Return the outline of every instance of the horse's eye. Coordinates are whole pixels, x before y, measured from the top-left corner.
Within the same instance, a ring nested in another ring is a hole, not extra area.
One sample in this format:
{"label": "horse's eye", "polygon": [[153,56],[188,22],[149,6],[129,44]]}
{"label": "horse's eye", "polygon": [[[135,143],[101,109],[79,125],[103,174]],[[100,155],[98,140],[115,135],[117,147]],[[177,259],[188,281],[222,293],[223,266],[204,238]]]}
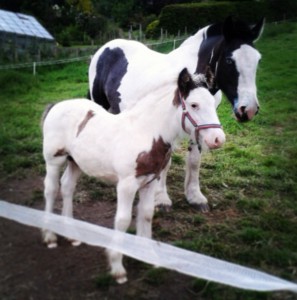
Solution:
{"label": "horse's eye", "polygon": [[192,103],[191,106],[194,110],[198,110],[199,109],[199,105],[196,103]]}
{"label": "horse's eye", "polygon": [[231,64],[233,64],[233,62],[232,58],[228,57],[226,59],[226,63],[230,65]]}

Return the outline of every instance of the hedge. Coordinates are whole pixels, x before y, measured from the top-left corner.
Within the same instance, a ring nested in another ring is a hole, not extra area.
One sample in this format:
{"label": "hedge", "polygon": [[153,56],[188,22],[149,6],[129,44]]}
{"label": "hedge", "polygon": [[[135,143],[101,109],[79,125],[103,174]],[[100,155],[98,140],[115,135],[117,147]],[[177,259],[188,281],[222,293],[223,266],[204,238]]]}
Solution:
{"label": "hedge", "polygon": [[261,17],[265,17],[267,21],[279,20],[285,18],[290,18],[297,17],[297,0],[264,0],[260,1],[255,1],[225,2],[227,1],[183,4],[177,4],[165,6],[161,12],[159,19],[159,25],[154,29],[159,32],[161,27],[169,32],[167,33],[176,35],[179,31],[183,32],[186,28],[188,33],[194,33],[200,28],[213,23],[223,21],[227,16],[231,15],[247,21],[251,23],[258,21]]}

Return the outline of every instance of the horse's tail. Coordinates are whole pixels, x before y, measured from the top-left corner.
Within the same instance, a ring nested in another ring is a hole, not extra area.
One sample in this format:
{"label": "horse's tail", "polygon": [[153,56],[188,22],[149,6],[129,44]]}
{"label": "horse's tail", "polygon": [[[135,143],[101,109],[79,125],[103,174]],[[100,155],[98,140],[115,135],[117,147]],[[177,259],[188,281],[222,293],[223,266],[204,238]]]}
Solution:
{"label": "horse's tail", "polygon": [[47,105],[42,115],[40,124],[41,126],[42,129],[43,127],[43,125],[46,118],[49,112],[53,107],[55,104],[56,103],[51,103]]}
{"label": "horse's tail", "polygon": [[88,89],[86,98],[90,100],[92,100],[90,90]]}

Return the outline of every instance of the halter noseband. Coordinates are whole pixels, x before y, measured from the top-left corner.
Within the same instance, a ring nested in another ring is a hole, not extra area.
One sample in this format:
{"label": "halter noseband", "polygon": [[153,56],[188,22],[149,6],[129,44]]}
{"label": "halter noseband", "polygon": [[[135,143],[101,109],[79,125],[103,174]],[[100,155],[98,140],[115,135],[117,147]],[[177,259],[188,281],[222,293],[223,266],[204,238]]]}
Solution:
{"label": "halter noseband", "polygon": [[186,130],[185,123],[186,118],[188,119],[195,129],[195,138],[198,145],[199,145],[199,131],[202,130],[212,128],[222,128],[221,124],[208,124],[198,125],[197,123],[186,109],[185,101],[179,91],[179,100],[181,104],[183,112],[182,113],[182,119],[181,121],[183,130],[188,134],[190,134],[190,132]]}

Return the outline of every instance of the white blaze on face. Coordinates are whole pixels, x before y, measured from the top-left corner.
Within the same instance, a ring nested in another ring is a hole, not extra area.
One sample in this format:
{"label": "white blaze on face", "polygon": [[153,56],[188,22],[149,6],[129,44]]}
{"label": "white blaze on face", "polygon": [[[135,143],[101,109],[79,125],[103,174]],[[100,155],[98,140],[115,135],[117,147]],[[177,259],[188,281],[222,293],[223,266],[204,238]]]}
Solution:
{"label": "white blaze on face", "polygon": [[250,120],[258,111],[259,103],[257,98],[256,79],[256,73],[258,64],[261,57],[260,53],[257,50],[250,46],[245,44],[238,49],[234,51],[232,57],[235,61],[237,70],[239,74],[238,89],[238,107],[240,113],[240,108],[242,108],[242,113],[245,112]]}

